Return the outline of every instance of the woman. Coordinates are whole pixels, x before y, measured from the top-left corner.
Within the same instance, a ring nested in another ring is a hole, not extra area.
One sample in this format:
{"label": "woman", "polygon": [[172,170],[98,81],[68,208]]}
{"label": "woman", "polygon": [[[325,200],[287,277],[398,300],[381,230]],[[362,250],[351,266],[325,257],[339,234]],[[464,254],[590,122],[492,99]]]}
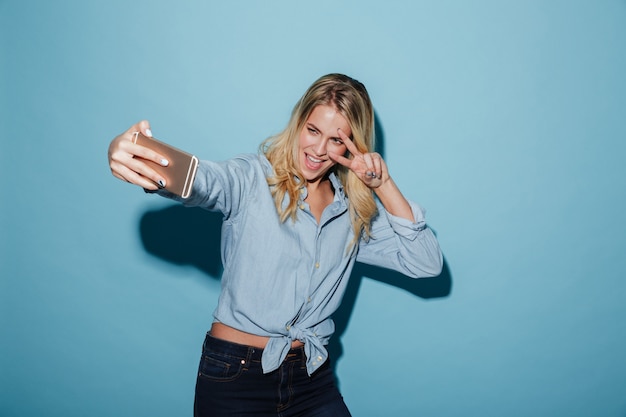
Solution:
{"label": "woman", "polygon": [[[296,105],[286,129],[263,143],[258,155],[243,155],[224,162],[201,161],[191,195],[182,203],[223,212],[222,246],[223,272],[221,293],[211,329],[205,339],[196,387],[195,416],[229,416],[247,413],[263,416],[350,416],[336,385],[325,345],[335,330],[331,316],[338,307],[355,261],[394,269],[414,278],[439,275],[442,265],[442,256],[436,239],[425,223],[423,211],[418,205],[406,200],[392,179],[381,156],[374,152],[374,116],[372,103],[363,84],[345,75],[331,74],[317,79]],[[110,168],[116,177],[167,197],[177,199],[163,189],[164,179],[141,160],[149,160],[167,166],[163,156],[131,142],[133,132],[140,131],[151,137],[150,125],[144,120],[112,141],[109,150]]]}

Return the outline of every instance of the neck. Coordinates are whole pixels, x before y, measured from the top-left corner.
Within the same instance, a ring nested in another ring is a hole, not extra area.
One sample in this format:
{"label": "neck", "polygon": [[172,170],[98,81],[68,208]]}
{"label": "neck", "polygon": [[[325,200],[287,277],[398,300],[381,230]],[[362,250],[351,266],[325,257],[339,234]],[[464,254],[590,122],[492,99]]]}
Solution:
{"label": "neck", "polygon": [[306,187],[309,193],[314,192],[316,192],[327,187],[330,182],[328,178],[324,178],[311,182],[307,181],[306,183]]}

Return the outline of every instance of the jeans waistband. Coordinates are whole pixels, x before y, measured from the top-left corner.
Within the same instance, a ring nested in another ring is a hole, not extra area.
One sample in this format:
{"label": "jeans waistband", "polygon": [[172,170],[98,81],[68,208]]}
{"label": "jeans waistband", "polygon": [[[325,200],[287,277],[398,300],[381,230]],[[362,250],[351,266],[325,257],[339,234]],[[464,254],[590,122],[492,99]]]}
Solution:
{"label": "jeans waistband", "polygon": [[[243,358],[253,362],[261,362],[261,358],[264,350],[261,348],[240,344],[221,339],[212,336],[208,331],[203,345],[203,349],[209,349],[216,352],[231,356]],[[295,348],[291,348],[288,353],[284,361],[286,362],[299,361],[306,361],[306,357],[304,351],[304,346]]]}

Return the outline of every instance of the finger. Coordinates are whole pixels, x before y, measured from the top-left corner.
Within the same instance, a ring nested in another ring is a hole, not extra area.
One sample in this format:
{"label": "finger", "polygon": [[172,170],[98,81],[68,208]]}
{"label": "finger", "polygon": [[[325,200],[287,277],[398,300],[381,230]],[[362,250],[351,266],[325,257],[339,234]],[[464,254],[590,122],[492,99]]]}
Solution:
{"label": "finger", "polygon": [[162,166],[169,166],[169,161],[164,156],[142,145],[127,141],[123,135],[121,135],[112,142],[109,148],[109,159],[118,161],[124,163],[128,163],[133,158],[137,157],[151,161]]}
{"label": "finger", "polygon": [[365,164],[366,170],[369,172],[375,172],[375,168],[373,160],[372,155],[371,153],[366,153],[362,155],[363,160]]}
{"label": "finger", "polygon": [[142,132],[145,136],[149,137],[153,137],[151,129],[150,124],[147,120],[143,120],[138,123],[138,130]]}
{"label": "finger", "polygon": [[367,170],[366,172],[366,176],[381,179],[386,170],[386,166],[381,156],[377,153],[369,153],[363,155],[363,160],[366,161]]}
{"label": "finger", "polygon": [[342,155],[337,154],[332,152],[328,152],[329,157],[335,162],[336,162],[348,168],[351,168],[353,160],[347,158]]}
{"label": "finger", "polygon": [[130,127],[125,133],[126,136],[127,134],[130,138],[135,132],[140,132],[146,136],[148,137],[152,137],[152,133],[149,121],[145,120],[142,120]]}
{"label": "finger", "polygon": [[372,159],[374,166],[374,171],[379,179],[382,177],[383,169],[382,157],[377,153],[373,153],[372,155]]}
{"label": "finger", "polygon": [[358,149],[354,143],[350,138],[350,137],[345,134],[342,129],[338,129],[338,133],[340,137],[343,141],[346,146],[347,149],[351,154],[356,155],[360,155],[361,153]]}
{"label": "finger", "polygon": [[139,186],[145,189],[152,190],[156,190],[160,188],[155,182],[151,180],[124,166],[116,167],[117,172],[113,172],[113,175],[122,180]]}
{"label": "finger", "polygon": [[145,146],[138,144],[131,144],[130,153],[135,157],[151,161],[157,164],[165,167],[169,165],[169,161],[166,157],[159,153]]}
{"label": "finger", "polygon": [[153,162],[162,166],[169,166],[169,161],[165,156],[145,146],[141,143],[136,143],[136,139],[134,137],[137,132],[141,132],[144,136],[152,135],[148,121],[143,121],[134,125],[112,142],[110,148],[110,152],[116,151],[118,149],[128,153],[133,157],[139,157]]}
{"label": "finger", "polygon": [[146,160],[152,160],[138,155],[126,164],[126,167],[141,177],[145,177],[155,184],[165,187],[166,181],[164,177],[158,171],[154,169],[152,165],[146,163]]}
{"label": "finger", "polygon": [[111,163],[111,170],[114,176],[131,183],[152,190],[166,186],[166,181],[161,175],[140,159],[132,159],[126,163],[120,162],[115,162]]}
{"label": "finger", "polygon": [[372,154],[370,153],[364,153],[363,156],[363,161],[365,164],[365,169],[366,167],[368,171],[373,171],[374,169],[374,163],[372,160]]}

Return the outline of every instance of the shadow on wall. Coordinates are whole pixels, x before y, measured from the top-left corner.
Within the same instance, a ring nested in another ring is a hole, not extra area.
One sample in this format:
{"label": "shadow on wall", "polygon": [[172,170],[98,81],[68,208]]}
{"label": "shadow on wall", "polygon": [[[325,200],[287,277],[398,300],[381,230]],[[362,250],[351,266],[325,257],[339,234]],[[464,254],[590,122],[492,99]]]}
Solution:
{"label": "shadow on wall", "polygon": [[[443,268],[439,276],[430,278],[412,279],[398,272],[374,266],[356,263],[349,281],[342,303],[333,316],[336,327],[335,334],[331,339],[328,348],[330,355],[334,360],[338,360],[343,354],[343,349],[341,343],[341,338],[348,326],[354,307],[359,289],[364,277],[367,277],[408,292],[422,299],[444,298],[450,296],[452,285],[452,278],[445,258]],[[375,308],[382,308],[378,304]]]}
{"label": "shadow on wall", "polygon": [[140,232],[141,240],[146,251],[152,255],[177,265],[190,265],[197,268],[212,278],[219,279],[223,271],[220,252],[220,242],[222,219],[222,214],[208,211],[198,208],[188,208],[177,204],[163,209],[146,212],[142,217],[140,223]]}

